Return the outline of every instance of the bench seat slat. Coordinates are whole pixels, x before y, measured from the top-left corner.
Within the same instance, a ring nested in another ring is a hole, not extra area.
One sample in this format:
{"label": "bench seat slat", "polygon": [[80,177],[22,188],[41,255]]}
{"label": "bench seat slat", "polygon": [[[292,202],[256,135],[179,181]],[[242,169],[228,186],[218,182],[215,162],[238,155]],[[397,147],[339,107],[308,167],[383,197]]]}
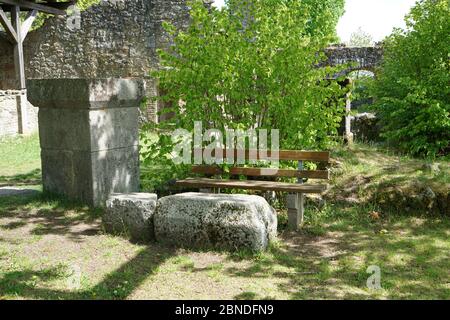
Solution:
{"label": "bench seat slat", "polygon": [[[260,168],[254,168],[232,167],[229,172],[229,174],[234,175],[240,175],[257,177],[262,176],[284,177],[299,178],[322,179],[328,180],[330,177],[328,170],[304,170],[300,171],[298,170],[282,169]],[[192,166],[192,173],[202,174],[217,175],[226,173],[219,167],[209,166]]]}
{"label": "bench seat slat", "polygon": [[197,188],[211,188],[234,189],[244,189],[266,191],[281,191],[295,193],[321,193],[327,190],[327,185],[298,184],[267,181],[259,181],[247,180],[243,181],[239,180],[223,180],[203,178],[190,178],[183,180],[176,181],[177,186]]}
{"label": "bench seat slat", "polygon": [[[310,161],[323,162],[328,163],[330,160],[330,152],[325,151],[310,151],[288,150],[279,150],[279,160],[286,161]],[[267,157],[261,157],[259,151],[251,149],[252,150],[245,150],[245,159],[250,160],[271,160],[272,155],[271,150],[267,150]],[[227,154],[227,149],[222,149],[222,155],[225,159]],[[234,149],[234,159],[236,160],[238,157],[238,150]],[[194,152],[199,151],[203,152],[205,149],[194,149]],[[210,152],[214,154],[214,150]]]}

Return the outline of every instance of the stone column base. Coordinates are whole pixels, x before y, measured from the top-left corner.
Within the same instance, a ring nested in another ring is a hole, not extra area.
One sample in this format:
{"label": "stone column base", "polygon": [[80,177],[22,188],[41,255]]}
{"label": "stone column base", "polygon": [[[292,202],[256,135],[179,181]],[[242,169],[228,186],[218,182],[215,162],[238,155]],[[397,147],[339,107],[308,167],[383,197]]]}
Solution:
{"label": "stone column base", "polygon": [[144,91],[142,82],[135,80],[113,79],[98,79],[94,80],[78,79],[58,79],[56,80],[30,80],[28,87],[30,101],[39,108],[39,129],[41,148],[42,170],[44,191],[63,195],[70,199],[79,200],[92,206],[103,206],[111,193],[139,192],[138,108]]}

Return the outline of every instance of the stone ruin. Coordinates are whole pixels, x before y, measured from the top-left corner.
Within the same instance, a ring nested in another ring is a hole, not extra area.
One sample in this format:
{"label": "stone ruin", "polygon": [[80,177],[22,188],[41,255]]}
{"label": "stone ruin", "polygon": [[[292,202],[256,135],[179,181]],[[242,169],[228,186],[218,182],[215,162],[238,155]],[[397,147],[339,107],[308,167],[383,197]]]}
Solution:
{"label": "stone ruin", "polygon": [[[147,96],[156,96],[157,86],[150,76],[150,71],[158,66],[158,62],[156,50],[167,43],[167,37],[162,26],[162,21],[170,21],[180,28],[188,24],[188,8],[185,0],[134,0],[120,1],[102,0],[99,4],[94,5],[81,13],[79,27],[66,17],[52,17],[42,27],[28,35],[24,43],[25,72],[28,79],[59,79],[76,78],[81,79],[118,78],[131,78],[144,80]],[[20,116],[16,111],[17,107],[13,100],[17,97],[17,92],[5,91],[17,89],[13,57],[13,47],[0,32],[0,91],[0,109],[0,135],[21,133],[11,122],[16,123]],[[144,117],[151,121],[157,121],[157,105],[149,101]],[[29,116],[30,130],[35,130],[37,126],[36,112],[30,112]]]}
{"label": "stone ruin", "polygon": [[[165,46],[169,40],[162,26],[162,21],[169,21],[180,27],[186,26],[189,21],[186,0],[135,0],[119,1],[103,0],[80,14],[79,26],[67,17],[54,17],[49,19],[44,26],[29,34],[24,43],[26,74],[28,79],[59,79],[76,78],[80,79],[119,78],[131,78],[143,80],[145,84],[146,96],[151,97],[158,94],[158,86],[150,76],[150,71],[158,67],[157,49]],[[16,101],[21,94],[9,90],[16,89],[13,55],[13,48],[0,31],[0,91],[0,136],[9,134],[30,132],[37,129],[37,112],[28,107],[18,107]],[[357,64],[346,72],[359,69],[373,70],[382,58],[382,50],[380,46],[364,48],[348,48],[340,44],[329,48],[326,53],[329,58],[327,63],[333,65],[353,61]],[[149,100],[143,117],[150,121],[158,122],[158,104]],[[211,5],[211,1],[205,1],[206,5]]]}
{"label": "stone ruin", "polygon": [[326,64],[333,66],[345,64],[350,64],[350,66],[339,75],[346,75],[354,71],[362,70],[367,71],[376,72],[376,68],[380,65],[383,57],[383,48],[381,43],[377,43],[375,46],[367,47],[348,47],[344,44],[339,44],[333,45],[326,49],[325,53],[327,57]]}

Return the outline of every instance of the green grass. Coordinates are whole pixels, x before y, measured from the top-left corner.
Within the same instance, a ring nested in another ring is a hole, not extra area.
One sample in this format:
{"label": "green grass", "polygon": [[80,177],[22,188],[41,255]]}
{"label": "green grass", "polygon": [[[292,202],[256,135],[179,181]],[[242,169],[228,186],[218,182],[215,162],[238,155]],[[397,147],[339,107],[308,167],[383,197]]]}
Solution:
{"label": "green grass", "polygon": [[[310,206],[307,211],[307,224],[300,233],[281,233],[279,241],[273,244],[267,252],[256,255],[245,251],[233,253],[206,251],[192,251],[161,246],[155,243],[144,245],[134,244],[123,238],[104,234],[99,219],[101,212],[57,198],[40,194],[23,197],[0,197],[0,299],[241,299],[450,299],[450,276],[447,269],[450,264],[450,219],[446,217],[383,216],[379,219],[372,219],[369,207],[355,207],[328,206],[319,212]],[[372,265],[380,266],[382,290],[367,289],[366,282],[368,277],[367,268]]]}
{"label": "green grass", "polygon": [[37,134],[29,136],[6,138],[0,138],[0,184],[35,184],[40,182],[41,164],[40,157],[39,138]]}
{"label": "green grass", "polygon": [[[381,187],[390,185],[406,193],[413,182],[429,185],[437,192],[448,192],[448,162],[441,161],[441,172],[436,174],[421,170],[425,161],[398,156],[372,146],[356,145],[352,150],[335,150],[333,157],[343,163],[334,173],[333,188],[327,203],[319,209],[313,201],[308,201],[305,226],[300,232],[292,233],[280,230],[279,240],[265,253],[255,254],[243,251],[232,253],[208,251],[192,251],[167,247],[154,243],[145,245],[132,243],[125,238],[104,234],[100,219],[102,211],[90,209],[83,205],[39,192],[33,195],[0,197],[0,299],[450,299],[450,216],[423,211],[413,214],[397,209],[387,210],[373,199]],[[37,136],[4,140],[0,144],[1,180],[19,184],[29,180],[20,178],[22,174],[39,169],[39,150]],[[381,268],[381,290],[367,289],[366,282],[369,276],[367,268],[374,265]],[[360,200],[353,204],[337,199],[340,194]],[[285,212],[280,211],[280,227],[286,224]]]}
{"label": "green grass", "polygon": [[[402,186],[408,183],[408,181],[418,181],[432,185],[437,188],[445,189],[450,183],[450,161],[445,158],[439,158],[433,161],[413,158],[403,155],[399,155],[376,145],[360,144],[356,143],[350,149],[346,147],[340,147],[333,151],[332,158],[337,159],[343,162],[342,175],[334,175],[336,179],[333,181],[339,183],[343,179],[352,177],[356,174],[364,175],[371,177],[372,183],[389,182],[395,183],[398,186]],[[434,163],[439,165],[440,169],[438,172],[429,172],[423,168],[428,163]]]}
{"label": "green grass", "polygon": [[[450,162],[446,159],[438,159],[431,162],[421,159],[417,159],[399,155],[374,145],[356,144],[350,149],[346,148],[339,148],[332,153],[332,159],[342,162],[338,168],[332,168],[331,190],[326,197],[335,203],[351,198],[360,204],[376,206],[380,209],[404,214],[421,213],[450,215],[450,208],[448,202],[450,186]],[[435,171],[425,168],[430,163],[439,166],[439,170]],[[426,194],[430,189],[434,195],[434,199],[428,199]]]}

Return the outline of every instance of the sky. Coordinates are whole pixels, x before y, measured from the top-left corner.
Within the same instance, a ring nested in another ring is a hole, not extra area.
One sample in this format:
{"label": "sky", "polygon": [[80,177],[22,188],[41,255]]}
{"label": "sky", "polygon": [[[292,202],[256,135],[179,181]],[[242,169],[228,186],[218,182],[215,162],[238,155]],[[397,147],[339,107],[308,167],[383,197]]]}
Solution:
{"label": "sky", "polygon": [[347,42],[350,38],[351,33],[355,31],[360,27],[366,32],[372,35],[375,41],[381,41],[392,32],[394,27],[405,28],[404,16],[410,11],[411,7],[415,4],[416,0],[346,0],[345,14],[341,19],[338,25],[337,31],[339,36],[343,42]]}
{"label": "sky", "polygon": [[[399,27],[403,28],[405,26],[403,18],[409,11],[411,7],[415,4],[416,0],[346,0],[346,12],[338,24],[338,34],[342,42],[348,42],[352,33],[360,27],[366,32],[372,35],[374,41],[380,41],[385,37],[391,33],[394,27]],[[219,7],[223,6],[224,0],[215,0],[215,5]]]}

